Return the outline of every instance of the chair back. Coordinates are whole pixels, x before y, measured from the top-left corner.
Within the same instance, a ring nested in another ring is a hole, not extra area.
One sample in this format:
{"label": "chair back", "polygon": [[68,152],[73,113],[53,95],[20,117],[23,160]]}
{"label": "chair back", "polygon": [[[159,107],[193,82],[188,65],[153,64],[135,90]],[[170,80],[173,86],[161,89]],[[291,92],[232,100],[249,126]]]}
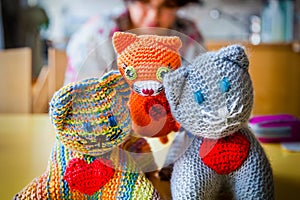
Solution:
{"label": "chair back", "polygon": [[54,93],[58,90],[63,86],[64,82],[65,71],[67,66],[67,56],[65,50],[58,49],[54,48],[48,48],[48,65],[42,68],[37,80],[33,87],[33,113],[44,113],[48,112],[48,105]]}
{"label": "chair back", "polygon": [[65,73],[67,65],[67,58],[66,51],[64,50],[52,48],[51,47],[48,51],[48,57],[49,77],[49,89],[48,94],[49,100],[52,98],[53,94],[63,86],[64,82]]}
{"label": "chair back", "polygon": [[30,113],[32,110],[32,53],[31,48],[25,47],[23,48],[9,49],[1,50],[0,53],[0,113]]}

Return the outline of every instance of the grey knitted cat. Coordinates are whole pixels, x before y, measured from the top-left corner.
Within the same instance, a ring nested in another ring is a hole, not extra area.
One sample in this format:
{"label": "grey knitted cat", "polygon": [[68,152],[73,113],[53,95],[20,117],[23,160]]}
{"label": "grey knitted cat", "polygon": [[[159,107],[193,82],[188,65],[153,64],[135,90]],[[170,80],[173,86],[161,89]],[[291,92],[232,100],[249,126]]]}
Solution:
{"label": "grey knitted cat", "polygon": [[200,199],[217,199],[224,194],[230,194],[231,198],[247,200],[249,199],[264,200],[274,199],[274,191],[272,170],[263,149],[249,129],[247,123],[251,113],[253,101],[253,91],[251,79],[248,72],[249,61],[243,47],[238,45],[232,45],[215,52],[208,52],[197,57],[191,65],[182,67],[170,73],[165,75],[163,82],[172,113],[175,118],[191,137],[196,136],[191,145],[181,157],[175,162],[171,180],[171,187],[173,199],[189,199],[193,200]]}

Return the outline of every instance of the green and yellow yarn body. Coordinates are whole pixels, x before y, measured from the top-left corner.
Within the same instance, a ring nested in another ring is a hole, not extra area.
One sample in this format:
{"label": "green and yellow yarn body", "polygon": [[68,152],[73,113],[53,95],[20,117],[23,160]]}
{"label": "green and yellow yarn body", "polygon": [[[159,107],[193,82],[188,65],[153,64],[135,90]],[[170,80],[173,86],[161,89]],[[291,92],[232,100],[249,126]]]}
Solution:
{"label": "green and yellow yarn body", "polygon": [[57,140],[53,149],[51,155],[46,172],[40,177],[35,179],[18,194],[17,199],[62,199],[66,200],[70,199],[81,199],[85,200],[94,199],[109,199],[132,200],[136,199],[151,200],[160,199],[158,194],[152,184],[141,172],[139,173],[135,163],[128,159],[129,157],[125,151],[117,151],[101,156],[104,158],[111,158],[116,165],[117,166],[113,176],[107,183],[92,195],[84,194],[76,190],[71,190],[64,177],[68,163],[74,158],[84,159],[88,163],[100,158],[84,155],[65,147],[62,143]]}

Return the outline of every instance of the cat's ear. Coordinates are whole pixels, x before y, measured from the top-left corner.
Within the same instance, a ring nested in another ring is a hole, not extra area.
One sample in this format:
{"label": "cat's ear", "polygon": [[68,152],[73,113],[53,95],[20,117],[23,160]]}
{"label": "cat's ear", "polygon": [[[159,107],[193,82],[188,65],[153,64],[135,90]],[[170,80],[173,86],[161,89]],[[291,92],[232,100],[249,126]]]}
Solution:
{"label": "cat's ear", "polygon": [[179,102],[182,93],[188,76],[188,66],[182,66],[174,71],[166,74],[165,75],[163,79],[163,86],[164,86],[167,99],[171,107],[175,106],[176,107]]}
{"label": "cat's ear", "polygon": [[54,94],[49,104],[49,113],[52,123],[56,128],[58,130],[62,130],[66,119],[66,117],[70,109],[72,109],[72,104],[74,97],[74,91],[75,83],[71,83],[67,85],[66,85],[56,92]]}
{"label": "cat's ear", "polygon": [[172,50],[177,51],[179,50],[182,45],[182,43],[179,37],[175,36],[170,36],[172,37],[161,37],[159,38],[160,42],[172,49]]}
{"label": "cat's ear", "polygon": [[124,50],[127,47],[131,44],[138,39],[137,36],[137,35],[131,33],[121,32],[115,32],[112,38],[113,42],[113,45],[115,50],[117,54],[121,54]]}
{"label": "cat's ear", "polygon": [[221,49],[218,54],[220,55],[218,57],[223,59],[224,60],[230,61],[236,64],[241,68],[247,70],[248,70],[249,65],[249,61],[244,47],[240,45],[236,44],[235,45],[231,45]]}
{"label": "cat's ear", "polygon": [[131,91],[129,86],[127,82],[123,76],[122,76],[118,70],[112,70],[108,72],[103,76],[102,77],[102,83],[103,85],[112,89],[115,89],[117,92],[119,97],[122,98],[122,102],[127,104]]}

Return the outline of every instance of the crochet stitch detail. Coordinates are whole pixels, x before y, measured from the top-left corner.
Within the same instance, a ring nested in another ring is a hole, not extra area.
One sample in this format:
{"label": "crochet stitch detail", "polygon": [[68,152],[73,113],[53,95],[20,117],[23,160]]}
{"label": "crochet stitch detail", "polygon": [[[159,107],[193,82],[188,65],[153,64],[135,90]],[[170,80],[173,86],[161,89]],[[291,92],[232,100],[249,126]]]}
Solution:
{"label": "crochet stitch detail", "polygon": [[141,171],[128,151],[118,148],[119,145],[125,144],[131,133],[131,122],[128,107],[127,105],[130,93],[130,88],[118,71],[112,71],[99,78],[91,78],[69,84],[57,91],[51,100],[49,114],[52,122],[56,130],[56,140],[49,159],[47,168],[41,176],[33,180],[18,193],[15,197],[16,200],[38,199],[39,200],[72,200],[105,199],[110,200],[121,199],[128,200],[132,199],[159,200],[160,198],[156,190],[152,184]]}
{"label": "crochet stitch detail", "polygon": [[250,144],[248,140],[245,136],[238,132],[223,138],[216,140],[214,139],[204,138],[199,151],[199,155],[204,163],[205,164],[212,169],[218,174],[228,174],[234,171],[240,167],[248,156],[249,151],[250,147]]}
{"label": "crochet stitch detail", "polygon": [[71,190],[77,190],[85,194],[92,195],[108,182],[113,176],[115,171],[112,167],[113,167],[113,163],[109,160],[103,159],[95,159],[92,163],[88,164],[85,160],[78,158],[73,158],[68,164],[64,176],[64,180],[66,180]]}
{"label": "crochet stitch detail", "polygon": [[179,125],[174,119],[170,111],[169,105],[166,99],[164,89],[162,85],[162,78],[167,73],[178,68],[181,64],[181,58],[179,54],[179,49],[181,46],[181,40],[175,36],[140,35],[140,36],[131,33],[115,32],[113,36],[113,42],[115,50],[118,55],[118,67],[120,72],[132,89],[129,101],[129,106],[134,132],[140,135],[150,137],[159,137],[164,136],[173,131],[178,131]]}
{"label": "crochet stitch detail", "polygon": [[188,135],[193,134],[195,137],[192,143],[184,153],[174,164],[171,181],[172,198],[178,200],[190,200],[199,199],[203,200],[226,199],[233,199],[242,200],[246,199],[265,200],[274,200],[274,186],[272,169],[264,150],[247,125],[253,107],[253,88],[249,70],[249,63],[247,55],[243,47],[239,45],[231,45],[214,52],[208,52],[198,56],[193,62],[165,75],[163,83],[172,114]]}

